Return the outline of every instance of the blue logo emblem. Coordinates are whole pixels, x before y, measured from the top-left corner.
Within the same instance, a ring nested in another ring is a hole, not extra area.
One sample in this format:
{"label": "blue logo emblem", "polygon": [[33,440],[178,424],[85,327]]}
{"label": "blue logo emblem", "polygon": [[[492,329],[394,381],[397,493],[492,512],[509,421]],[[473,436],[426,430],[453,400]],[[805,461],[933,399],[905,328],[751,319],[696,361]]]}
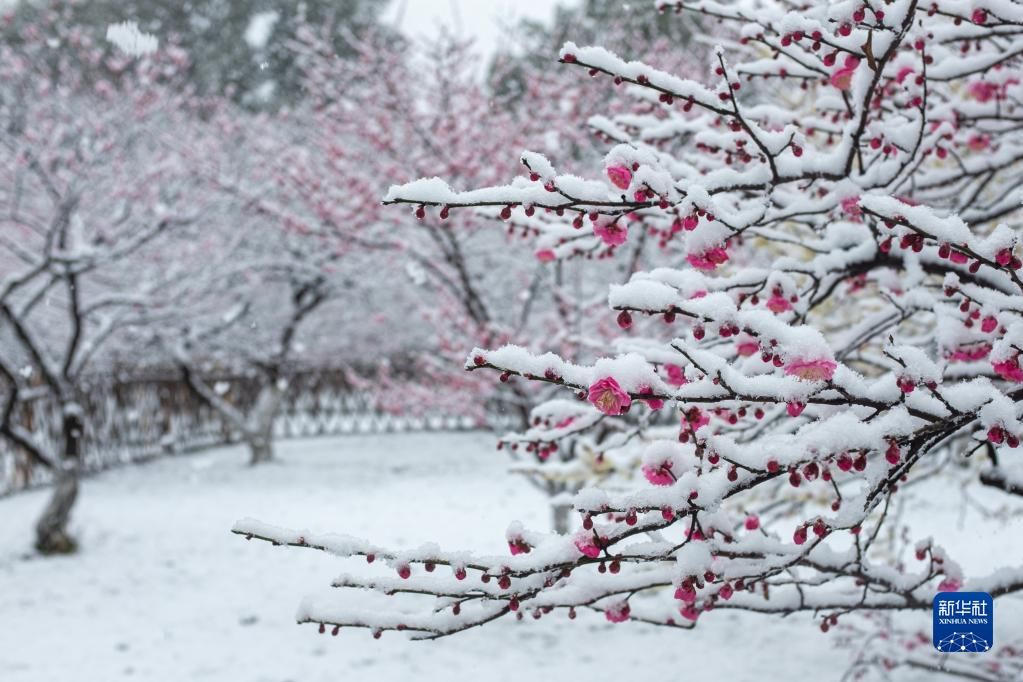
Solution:
{"label": "blue logo emblem", "polygon": [[993,610],[993,598],[986,592],[941,592],[933,599],[933,644],[936,650],[946,653],[963,652],[986,652],[992,648],[994,641]]}

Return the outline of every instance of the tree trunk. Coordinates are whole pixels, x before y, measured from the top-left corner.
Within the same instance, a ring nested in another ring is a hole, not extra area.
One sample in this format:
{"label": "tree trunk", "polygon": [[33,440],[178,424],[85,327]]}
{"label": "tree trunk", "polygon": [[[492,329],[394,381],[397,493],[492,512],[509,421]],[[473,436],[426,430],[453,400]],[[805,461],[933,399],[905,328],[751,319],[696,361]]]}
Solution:
{"label": "tree trunk", "polygon": [[273,441],[259,436],[258,436],[251,439],[247,440],[250,454],[249,464],[253,466],[273,461],[274,457]]}
{"label": "tree trunk", "polygon": [[63,462],[66,467],[56,473],[52,496],[36,525],[36,548],[41,554],[48,555],[73,553],[77,548],[77,544],[67,530],[71,512],[78,495],[78,473],[84,429],[80,407],[74,403],[68,403],[63,406],[63,423],[62,427],[64,443]]}
{"label": "tree trunk", "polygon": [[285,392],[276,380],[272,380],[261,389],[254,405],[249,420],[249,434],[246,439],[250,449],[250,464],[255,465],[271,461],[274,457],[273,446],[274,433],[272,429]]}
{"label": "tree trunk", "polygon": [[571,529],[571,515],[573,511],[573,504],[558,504],[556,503],[551,505],[552,519],[552,531],[558,534],[565,535],[569,533]]}
{"label": "tree trunk", "polygon": [[58,473],[50,500],[36,525],[36,550],[44,555],[69,554],[76,551],[77,545],[67,530],[71,510],[77,498],[78,492],[78,483],[77,470]]}

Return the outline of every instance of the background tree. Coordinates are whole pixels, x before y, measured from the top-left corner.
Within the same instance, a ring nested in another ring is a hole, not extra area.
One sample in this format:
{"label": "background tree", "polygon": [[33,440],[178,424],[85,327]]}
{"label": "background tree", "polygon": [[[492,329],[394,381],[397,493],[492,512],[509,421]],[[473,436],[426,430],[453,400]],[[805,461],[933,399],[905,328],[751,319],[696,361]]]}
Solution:
{"label": "background tree", "polygon": [[[3,394],[0,434],[54,475],[54,494],[37,525],[36,548],[43,553],[70,552],[76,546],[67,532],[68,517],[77,495],[82,439],[87,428],[79,401],[82,379],[122,328],[165,320],[157,301],[170,280],[167,273],[144,268],[166,233],[195,221],[203,205],[184,160],[167,131],[183,132],[191,95],[174,77],[185,58],[173,48],[159,58],[137,62],[105,54],[91,35],[63,22],[59,11],[42,13],[29,23],[16,18],[8,30],[17,31],[20,40],[0,46],[0,225],[0,258],[4,274],[0,284],[0,337],[5,345],[0,361]],[[58,442],[48,442],[44,429],[27,429],[20,421],[26,402],[46,399],[57,405]]]}
{"label": "background tree", "polygon": [[[536,143],[549,150],[569,150],[579,161],[597,159],[591,131],[556,124],[565,113],[585,117],[605,99],[610,89],[576,81],[570,74],[545,72],[526,63],[501,58],[481,83],[472,46],[448,36],[398,55],[385,40],[369,39],[361,43],[357,60],[335,60],[330,45],[309,34],[304,62],[309,66],[307,89],[320,94],[310,109],[293,112],[305,134],[292,144],[303,151],[301,163],[287,162],[290,167],[303,169],[291,177],[291,193],[302,201],[292,210],[304,210],[325,225],[367,227],[378,220],[383,228],[370,258],[405,277],[400,287],[411,295],[409,308],[385,304],[376,325],[390,337],[406,336],[408,352],[363,383],[390,412],[433,410],[467,413],[483,425],[527,427],[536,398],[513,384],[492,384],[461,372],[459,365],[467,341],[480,344],[525,343],[540,337],[569,357],[586,354],[595,337],[608,337],[611,328],[588,313],[602,304],[603,274],[612,269],[621,281],[656,251],[643,237],[629,247],[630,258],[616,262],[605,257],[596,271],[553,259],[547,249],[535,249],[530,242],[542,225],[539,217],[524,215],[508,223],[505,233],[490,227],[500,210],[432,214],[422,210],[378,212],[364,206],[343,220],[332,214],[347,209],[353,198],[375,197],[381,181],[405,181],[417,175],[441,174],[462,186],[498,181],[514,169],[515,159],[501,160],[501,150]],[[595,452],[575,462],[574,445],[566,441],[555,458],[567,466],[541,469],[531,465],[541,454],[511,438],[508,449],[520,472],[555,500],[605,471]],[[561,501],[555,504],[554,525],[565,529],[568,507]],[[527,74],[527,92],[510,93],[508,79]],[[418,310],[417,337],[408,338],[408,309]],[[458,386],[458,390],[437,392],[437,385]]]}
{"label": "background tree", "polygon": [[[302,68],[291,45],[303,27],[311,25],[322,28],[337,56],[344,58],[352,53],[351,40],[372,27],[377,31],[387,30],[377,25],[377,15],[386,4],[364,0],[197,0],[185,3],[154,2],[150,0],[72,0],[59,5],[62,20],[94,35],[103,36],[109,25],[127,21],[135,21],[140,30],[173,42],[189,55],[187,79],[200,95],[225,95],[251,109],[275,109],[302,97]],[[45,10],[37,3],[19,2],[14,11],[18,23],[31,21]],[[19,40],[17,32],[8,31],[5,39]],[[389,40],[399,43],[403,38],[390,33]]]}
{"label": "background tree", "polygon": [[[367,192],[350,201],[308,206],[294,198],[322,182],[312,159],[316,152],[302,145],[302,131],[311,124],[308,107],[272,116],[242,116],[228,106],[214,122],[225,144],[216,164],[204,165],[204,179],[226,204],[226,221],[198,241],[185,236],[175,257],[189,262],[194,273],[187,305],[180,306],[181,315],[173,329],[156,331],[153,337],[170,356],[196,394],[224,417],[250,449],[250,462],[255,465],[273,459],[274,426],[293,371],[303,366],[349,362],[372,347],[384,354],[395,351],[394,344],[361,342],[356,334],[338,334],[338,328],[351,329],[356,318],[369,316],[378,297],[370,295],[382,281],[371,265],[376,252],[390,247],[376,228],[380,204]],[[208,367],[215,364],[246,373],[256,381],[256,396],[248,410],[220,395],[210,383]],[[329,336],[322,332],[313,340],[303,339],[318,316],[333,327]]]}

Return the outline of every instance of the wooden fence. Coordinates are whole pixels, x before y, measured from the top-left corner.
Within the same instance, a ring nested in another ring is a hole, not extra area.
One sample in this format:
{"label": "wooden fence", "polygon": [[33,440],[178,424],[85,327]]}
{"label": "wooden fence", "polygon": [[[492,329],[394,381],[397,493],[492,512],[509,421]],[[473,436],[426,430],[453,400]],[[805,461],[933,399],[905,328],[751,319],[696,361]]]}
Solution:
{"label": "wooden fence", "polygon": [[[86,425],[83,464],[85,472],[93,472],[119,465],[235,442],[238,436],[220,414],[201,401],[178,376],[130,378],[99,377],[87,383],[81,399]],[[435,430],[467,430],[479,426],[465,417],[435,414],[417,416],[389,414],[376,409],[367,393],[352,386],[341,370],[307,370],[291,373],[285,399],[274,426],[277,438]],[[49,476],[43,468],[30,466],[28,457],[0,438],[0,495],[48,483]],[[40,399],[22,408],[17,418],[38,440],[49,445],[57,441],[57,405]],[[257,395],[257,384],[253,377],[233,375],[209,380],[221,396],[244,411]]]}

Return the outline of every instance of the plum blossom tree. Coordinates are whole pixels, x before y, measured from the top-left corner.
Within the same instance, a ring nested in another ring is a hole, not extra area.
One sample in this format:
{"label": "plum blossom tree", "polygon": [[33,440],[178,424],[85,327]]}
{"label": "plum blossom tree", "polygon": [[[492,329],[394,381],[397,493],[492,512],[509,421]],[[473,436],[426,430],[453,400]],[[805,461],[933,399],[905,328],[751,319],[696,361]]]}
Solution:
{"label": "plum blossom tree", "polygon": [[[76,547],[66,528],[77,495],[83,439],[89,427],[79,404],[83,378],[103,359],[103,353],[126,328],[162,322],[168,312],[161,304],[164,289],[174,283],[174,274],[150,267],[166,234],[194,223],[203,205],[200,193],[189,193],[193,185],[184,157],[167,132],[183,133],[190,100],[187,89],[174,79],[187,60],[172,47],[141,61],[106,55],[94,36],[63,22],[60,10],[47,10],[33,18],[8,25],[20,38],[0,47],[0,298],[0,396],[0,435],[21,450],[34,464],[50,470],[55,484],[52,497],[36,527],[36,548],[43,553],[67,553]],[[28,428],[20,417],[31,401],[47,401],[55,407],[58,438],[52,440],[43,428]]]}
{"label": "plum blossom tree", "polygon": [[[172,329],[154,335],[195,393],[227,421],[250,450],[251,465],[273,460],[274,425],[295,364],[306,358],[305,348],[314,345],[321,357],[311,359],[314,363],[338,348],[338,343],[302,344],[303,333],[311,321],[342,295],[355,297],[361,288],[354,284],[369,276],[365,251],[386,246],[368,237],[379,203],[368,198],[349,202],[313,216],[301,210],[303,203],[295,201],[296,186],[308,177],[307,151],[294,143],[299,124],[286,117],[240,116],[236,109],[226,108],[215,124],[226,142],[215,167],[204,167],[204,179],[225,204],[227,220],[198,240],[181,240],[178,255],[193,264],[194,277],[186,305],[180,306],[181,315]],[[206,378],[204,368],[213,364],[251,373],[257,382],[256,396],[248,410],[219,394]],[[366,311],[358,305],[350,305],[351,312]],[[333,315],[332,322],[342,324],[343,316]]]}
{"label": "plum blossom tree", "polygon": [[[399,54],[377,35],[356,42],[358,60],[337,59],[315,32],[309,31],[303,46],[308,89],[316,99],[311,111],[297,109],[293,116],[309,123],[303,126],[301,178],[295,185],[293,206],[331,223],[349,225],[329,215],[376,191],[381,179],[397,183],[419,175],[439,174],[460,186],[486,185],[515,172],[516,158],[501,155],[503,149],[538,144],[544,150],[559,149],[570,168],[598,161],[593,132],[566,123],[607,103],[613,84],[594,87],[566,72],[552,72],[516,55],[499,55],[481,82],[472,45],[447,35]],[[390,244],[386,254],[374,251],[374,259],[408,275],[408,289],[421,323],[403,362],[387,365],[364,383],[387,409],[403,412],[430,409],[461,413],[502,428],[510,422],[524,427],[548,412],[531,412],[538,399],[516,382],[494,382],[459,371],[459,362],[466,346],[526,343],[536,351],[554,349],[565,358],[586,359],[618,330],[613,321],[592,314],[603,306],[606,281],[624,281],[641,264],[660,263],[656,240],[641,235],[623,249],[629,256],[617,260],[596,248],[586,256],[599,262],[587,265],[556,257],[545,244],[527,245],[544,224],[529,211],[506,217],[504,233],[490,227],[504,212],[503,206],[472,212],[377,212],[361,207],[357,225],[367,232],[375,220],[386,227],[372,234]],[[577,428],[554,448],[542,448],[516,434],[500,440],[500,445],[515,461],[514,470],[552,498],[552,527],[567,531],[570,493],[613,472],[616,463]],[[409,335],[405,308],[395,303],[379,314],[389,336]],[[635,116],[656,116],[657,103],[638,101],[614,107]],[[661,42],[652,50],[659,61],[693,70],[692,60],[671,55]],[[614,429],[597,429],[597,441],[612,435]],[[452,389],[437,396],[434,386],[442,382]],[[629,457],[618,463],[628,469]]]}
{"label": "plum blossom tree", "polygon": [[[546,534],[511,524],[507,538],[511,556],[483,556],[426,545],[397,551],[349,536],[311,534],[244,519],[233,530],[242,536],[385,563],[395,576],[343,575],[334,586],[388,595],[374,610],[307,600],[298,619],[336,632],[343,627],[405,631],[417,638],[440,638],[505,617],[595,610],[611,622],[635,621],[686,630],[724,609],[779,615],[807,613],[824,632],[841,625],[885,642],[855,659],[855,673],[917,669],[984,680],[1013,679],[1020,671],[1019,649],[1003,646],[997,657],[942,664],[914,629],[939,591],[987,591],[997,599],[1023,591],[1023,571],[1007,565],[969,576],[936,539],[893,532],[895,509],[950,475],[995,495],[1023,493],[1023,473],[1019,465],[1023,288],[1017,244],[1023,153],[1019,140],[1023,12],[1011,2],[786,3],[741,1],[658,3],[663,11],[694,12],[732,32],[711,55],[714,74],[702,83],[621,58],[600,47],[563,46],[560,62],[614,80],[628,97],[657,104],[656,114],[593,116],[587,123],[611,143],[602,166],[584,178],[558,172],[542,153],[523,153],[524,175],[507,184],[460,192],[434,176],[390,188],[385,202],[414,205],[420,213],[493,210],[507,222],[529,221],[545,260],[566,262],[598,254],[618,260],[641,235],[652,236],[675,258],[675,267],[638,272],[607,295],[622,335],[604,357],[585,363],[512,345],[472,349],[464,368],[561,390],[563,399],[536,408],[540,421],[524,438],[547,451],[575,432],[602,429],[644,411],[673,415],[669,422],[622,428],[621,451],[641,459],[643,477],[628,484],[583,489],[572,500],[583,526],[573,534]],[[908,629],[885,616],[906,613]]]}
{"label": "plum blossom tree", "polygon": [[[433,127],[427,113],[399,127],[395,109],[406,111],[408,103],[398,87],[410,74],[404,58],[396,57],[387,35],[374,33],[364,40],[349,37],[357,51],[355,59],[339,59],[332,33],[323,38],[316,28],[304,24],[290,50],[302,65],[306,90],[316,94],[272,115],[239,116],[237,110],[224,109],[215,121],[226,143],[214,163],[207,164],[203,174],[215,189],[234,203],[234,218],[199,245],[181,243],[188,259],[206,260],[198,269],[212,286],[196,286],[194,306],[185,309],[178,331],[161,338],[197,395],[220,413],[249,447],[253,464],[271,460],[274,422],[294,364],[368,360],[378,383],[405,381],[388,370],[387,362],[426,344],[429,337],[407,324],[405,311],[415,306],[409,292],[418,276],[409,276],[409,286],[401,287],[382,265],[422,273],[422,262],[443,274],[452,290],[461,294],[471,315],[485,315],[458,239],[438,230],[439,240],[416,243],[417,218],[382,211],[377,175],[394,169],[399,160],[427,156],[425,137],[417,137],[416,126]],[[203,367],[212,363],[232,365],[256,375],[260,388],[249,412],[219,395],[203,376]],[[455,73],[447,90],[460,105],[474,83]],[[422,56],[425,62],[447,58],[441,49]],[[393,139],[386,141],[379,129],[393,124]],[[403,408],[416,402],[406,389],[400,402]],[[430,252],[439,243],[442,257]],[[198,317],[188,310],[205,310]]]}
{"label": "plum blossom tree", "polygon": [[[600,276],[574,263],[550,258],[550,250],[529,245],[538,228],[525,213],[507,221],[507,231],[492,230],[501,208],[478,212],[379,211],[379,181],[402,182],[419,175],[439,173],[464,187],[492,183],[514,172],[517,160],[502,156],[503,150],[532,144],[571,152],[570,163],[597,159],[591,133],[568,124],[563,114],[584,115],[602,101],[600,90],[564,72],[551,73],[503,56],[481,81],[472,45],[449,36],[412,46],[406,54],[396,53],[389,43],[371,35],[358,43],[358,59],[340,61],[314,31],[308,31],[301,46],[312,103],[289,112],[301,133],[281,146],[300,150],[287,155],[289,210],[303,214],[305,224],[338,226],[356,246],[368,246],[377,265],[408,275],[402,288],[409,302],[390,301],[367,322],[388,337],[407,340],[402,353],[363,382],[386,410],[409,413],[431,409],[466,414],[481,424],[528,426],[536,397],[515,383],[494,383],[459,370],[466,344],[499,345],[513,341],[530,344],[539,339],[566,357],[578,357],[592,338],[609,339],[615,324],[591,314],[602,306],[603,270],[614,270],[613,280],[622,281],[653,250],[645,240],[636,240],[624,261],[603,260]],[[575,457],[574,452],[593,451],[564,438],[555,458],[560,466],[538,467],[534,464],[550,455],[512,437],[506,451],[517,461],[514,469],[556,500],[594,476],[594,456]],[[568,506],[554,504],[554,526],[566,527]],[[419,316],[416,326],[407,324],[409,307]],[[439,393],[433,388],[440,383],[452,389]]]}
{"label": "plum blossom tree", "polygon": [[[353,43],[358,55],[350,60],[337,59],[330,44],[310,29],[303,45],[307,89],[315,101],[291,114],[302,121],[299,144],[304,159],[289,181],[296,208],[316,222],[349,227],[349,233],[374,236],[370,248],[384,247],[386,253],[373,253],[405,276],[405,287],[417,297],[427,333],[415,340],[424,347],[413,360],[425,389],[381,390],[381,396],[393,410],[423,405],[430,376],[459,384],[461,396],[450,401],[464,403],[464,392],[493,393],[489,383],[451,371],[451,359],[461,356],[466,336],[487,344],[502,343],[528,329],[534,331],[546,308],[538,281],[544,279],[547,270],[508,253],[529,253],[524,225],[503,235],[471,212],[427,216],[425,211],[381,211],[366,204],[379,205],[380,184],[399,182],[434,172],[465,186],[492,184],[513,171],[514,159],[501,158],[501,150],[556,138],[563,144],[581,145],[577,130],[558,130],[541,124],[556,101],[535,91],[524,97],[495,95],[479,75],[472,45],[449,36],[412,46],[405,52],[394,51],[386,36],[372,35]],[[407,314],[384,310],[391,333],[399,333]],[[532,116],[526,107],[537,102],[546,102]],[[565,102],[576,101],[577,93],[566,93]],[[545,81],[536,85],[550,89],[553,84]],[[482,420],[486,413],[481,409],[474,415]],[[351,215],[335,215],[352,207]],[[445,398],[435,395],[432,405]]]}

